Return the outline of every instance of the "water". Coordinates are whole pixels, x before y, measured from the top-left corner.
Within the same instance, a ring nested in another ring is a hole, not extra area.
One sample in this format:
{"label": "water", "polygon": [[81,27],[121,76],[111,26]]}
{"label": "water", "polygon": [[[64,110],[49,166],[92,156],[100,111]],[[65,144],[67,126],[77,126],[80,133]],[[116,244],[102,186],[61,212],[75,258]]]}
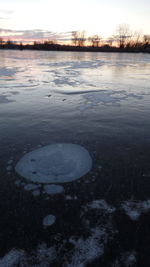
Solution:
{"label": "water", "polygon": [[[133,261],[131,266],[150,266],[149,249],[150,243],[148,237],[150,235],[149,224],[150,217],[148,204],[146,209],[141,205],[136,206],[137,211],[132,206],[131,211],[141,214],[135,223],[121,207],[127,201],[146,201],[150,199],[150,168],[149,164],[150,154],[150,126],[149,122],[150,112],[150,55],[144,54],[94,53],[27,51],[7,51],[0,50],[0,56],[0,182],[1,194],[0,208],[1,212],[0,231],[0,245],[1,257],[13,249],[17,248],[19,252],[12,253],[13,257],[25,266],[31,259],[30,253],[34,254],[32,261],[38,262],[38,266],[44,262],[45,266],[49,266],[50,258],[47,264],[46,253],[53,251],[53,259],[52,266],[83,266],[89,264],[93,266],[129,266],[127,261]],[[88,150],[93,160],[93,168],[87,175],[74,182],[65,184],[63,193],[51,196],[45,194],[41,184],[32,185],[25,179],[18,176],[14,169],[17,162],[24,154],[39,147],[54,143],[70,143],[82,145]],[[45,229],[42,224],[43,218],[50,214],[56,217],[55,225]],[[106,202],[105,207],[90,208],[95,200]],[[20,260],[20,250],[26,251],[27,255]],[[114,213],[107,212],[107,205],[111,205]],[[42,243],[41,255],[38,249]],[[87,250],[91,247],[91,253]],[[25,188],[32,188],[30,191]]]}

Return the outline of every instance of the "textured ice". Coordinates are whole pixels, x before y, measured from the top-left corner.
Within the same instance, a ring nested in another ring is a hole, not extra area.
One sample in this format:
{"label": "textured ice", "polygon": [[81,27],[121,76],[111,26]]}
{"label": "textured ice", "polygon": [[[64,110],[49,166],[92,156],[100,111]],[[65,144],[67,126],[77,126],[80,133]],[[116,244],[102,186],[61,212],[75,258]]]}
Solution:
{"label": "textured ice", "polygon": [[66,195],[66,200],[70,200],[68,201],[73,200],[77,200],[78,199],[77,196],[74,196]]}
{"label": "textured ice", "polygon": [[56,218],[54,217],[56,216],[49,214],[51,215],[46,215],[48,216],[44,217],[43,221],[43,225],[46,226],[50,226],[55,223]]}
{"label": "textured ice", "polygon": [[13,76],[16,72],[17,70],[14,68],[7,68],[3,67],[5,68],[0,68],[0,76]]}
{"label": "textured ice", "polygon": [[13,249],[2,258],[0,258],[0,267],[13,267],[18,265],[16,264],[20,264],[19,263],[24,256],[25,254],[23,250],[19,250]]}
{"label": "textured ice", "polygon": [[34,190],[32,193],[33,197],[34,195],[35,197],[40,195],[40,190]]}
{"label": "textured ice", "polygon": [[50,195],[58,194],[63,192],[64,190],[63,186],[57,185],[44,185],[43,190],[44,188],[44,192]]}
{"label": "textured ice", "polygon": [[10,102],[14,102],[16,100],[10,99],[5,95],[0,95],[0,104],[5,104]]}
{"label": "textured ice", "polygon": [[15,183],[16,186],[21,186],[21,182],[22,184],[21,180],[16,180]]}
{"label": "textured ice", "polygon": [[88,207],[90,207],[92,209],[99,209],[103,210],[107,213],[111,213],[115,212],[116,208],[111,206],[108,204],[107,203],[105,200],[101,199],[102,200],[93,200],[90,204],[89,202]]}
{"label": "textured ice", "polygon": [[135,98],[139,99],[143,98],[143,96],[131,93],[128,93],[124,90],[119,91],[107,90],[108,91],[102,90],[100,90],[97,92],[88,93],[83,95],[84,98],[87,103],[86,105],[89,105],[90,102],[91,106],[95,106],[101,103],[102,104],[106,105],[110,104],[113,105],[117,105],[123,100],[128,100],[130,98]]}
{"label": "textured ice", "polygon": [[7,171],[11,171],[12,170],[12,166],[10,165],[9,164],[6,168]]}
{"label": "textured ice", "polygon": [[129,201],[124,201],[121,205],[121,206],[124,210],[126,214],[130,217],[131,220],[138,220],[141,214],[144,213],[148,212],[150,209],[150,200],[142,201],[137,200],[131,201],[127,200]]}
{"label": "textured ice", "polygon": [[85,175],[91,169],[92,165],[92,160],[90,156],[88,151],[80,145],[72,144],[68,144],[62,143],[64,144],[54,144],[50,145],[40,148],[28,153],[21,158],[17,164],[15,168],[16,172],[22,176],[34,182],[47,183],[63,183],[72,181],[77,179]]}
{"label": "textured ice", "polygon": [[[34,252],[33,256],[29,258],[27,258],[26,262],[28,262],[28,263],[32,261],[32,262],[36,262],[38,264],[36,265],[34,264],[30,266],[36,267],[34,266],[41,267],[49,267],[51,262],[55,259],[56,255],[56,252],[54,247],[47,247],[47,245],[43,243],[44,244],[39,245],[35,251]],[[25,266],[29,266],[31,265],[27,265]]]}
{"label": "textured ice", "polygon": [[29,255],[22,250],[19,250],[13,249],[2,258],[0,260],[0,267],[24,267],[49,267],[52,262],[56,257],[56,252],[54,247],[47,247],[47,245],[43,243],[44,244],[40,244],[35,250],[34,249],[30,255]]}
{"label": "textured ice", "polygon": [[127,252],[123,254],[125,255],[122,255],[121,259],[123,264],[124,264],[125,267],[132,267],[133,266],[134,267],[136,264],[136,255],[135,251],[131,251],[133,252]]}
{"label": "textured ice", "polygon": [[34,190],[39,188],[39,185],[35,184],[33,184],[29,183],[31,184],[26,184],[24,187],[25,190],[28,191]]}
{"label": "textured ice", "polygon": [[11,165],[13,163],[13,159],[11,159],[6,163],[9,165]]}
{"label": "textured ice", "polygon": [[121,266],[128,267],[135,267],[137,262],[136,257],[136,252],[134,251],[129,251],[125,252],[121,253],[122,254],[118,256],[112,264],[111,266],[114,267],[123,267]]}
{"label": "textured ice", "polygon": [[104,229],[94,228],[96,229],[92,229],[92,234],[87,239],[83,239],[81,238],[77,240],[70,240],[70,242],[74,244],[74,252],[70,263],[65,266],[69,267],[76,267],[74,266],[82,267],[86,266],[88,262],[89,263],[91,262],[95,259],[102,256],[104,253],[104,245],[106,237],[106,234]]}

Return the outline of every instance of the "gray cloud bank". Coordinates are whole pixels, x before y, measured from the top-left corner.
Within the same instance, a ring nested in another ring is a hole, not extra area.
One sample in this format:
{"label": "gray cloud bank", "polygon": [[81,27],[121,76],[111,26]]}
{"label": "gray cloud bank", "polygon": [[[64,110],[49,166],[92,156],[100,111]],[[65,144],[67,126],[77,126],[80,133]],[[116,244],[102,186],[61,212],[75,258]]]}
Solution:
{"label": "gray cloud bank", "polygon": [[4,39],[10,39],[18,41],[27,41],[46,40],[69,41],[71,37],[71,32],[61,32],[63,33],[48,31],[39,29],[27,30],[15,30],[0,28],[0,37]]}

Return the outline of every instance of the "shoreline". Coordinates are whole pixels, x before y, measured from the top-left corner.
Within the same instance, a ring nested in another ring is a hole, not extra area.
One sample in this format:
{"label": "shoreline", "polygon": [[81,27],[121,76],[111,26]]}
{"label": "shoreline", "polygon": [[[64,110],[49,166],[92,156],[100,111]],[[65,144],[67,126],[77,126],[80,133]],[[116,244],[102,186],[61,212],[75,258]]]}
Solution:
{"label": "shoreline", "polygon": [[95,52],[114,53],[143,53],[150,54],[150,49],[149,45],[147,48],[142,47],[136,48],[130,47],[132,48],[122,48],[105,46],[101,47],[82,47],[76,46],[78,47],[73,46],[59,45],[55,44],[51,45],[40,44],[32,45],[23,45],[9,44],[11,45],[6,45],[0,46],[0,50],[26,50],[51,51],[78,52]]}

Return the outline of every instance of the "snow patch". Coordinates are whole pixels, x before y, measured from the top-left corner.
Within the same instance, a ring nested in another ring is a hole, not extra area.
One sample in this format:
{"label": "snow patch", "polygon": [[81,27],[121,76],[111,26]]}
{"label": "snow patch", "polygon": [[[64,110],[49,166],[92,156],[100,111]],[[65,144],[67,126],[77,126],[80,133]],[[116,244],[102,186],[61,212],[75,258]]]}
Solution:
{"label": "snow patch", "polygon": [[73,196],[67,195],[66,195],[65,199],[70,201],[71,200],[77,200],[79,198],[75,195]]}
{"label": "snow patch", "polygon": [[93,92],[89,93],[85,91],[85,92],[83,95],[83,97],[85,101],[79,108],[80,111],[83,111],[87,109],[92,108],[99,105],[100,104],[106,105],[110,105],[119,106],[122,100],[123,101],[127,100],[130,98],[142,99],[143,97],[143,96],[135,94],[131,93],[133,94],[128,93],[124,90],[119,91],[111,90],[96,90],[98,91],[93,90]]}
{"label": "snow patch", "polygon": [[88,172],[89,172],[92,166],[92,160],[90,156],[88,151],[80,145],[72,144],[68,144],[62,143],[64,144],[54,144],[50,145],[40,148],[28,153],[21,158],[17,164],[15,168],[16,172],[22,176],[34,182],[45,183],[61,183],[70,182],[75,180],[83,176]]}
{"label": "snow patch", "polygon": [[25,265],[27,266],[31,266],[35,267],[36,266],[41,267],[45,266],[43,267],[49,267],[51,262],[56,258],[56,252],[54,247],[47,247],[46,244],[42,243],[44,244],[39,245],[35,251],[33,256],[31,257],[33,258],[28,258],[28,262],[31,262],[32,259],[32,262],[37,262],[37,265],[33,264],[34,265]]}
{"label": "snow patch", "polygon": [[143,201],[133,200],[135,201],[131,201],[127,200],[129,201],[125,201],[121,204],[122,210],[123,208],[125,212],[130,218],[130,219],[135,221],[138,220],[141,214],[144,213],[148,212],[150,209],[150,200]]}
{"label": "snow patch", "polygon": [[13,249],[2,258],[0,258],[0,267],[12,267],[18,265],[16,264],[20,264],[19,263],[23,257],[24,257],[25,253],[23,250],[19,250]]}
{"label": "snow patch", "polygon": [[71,259],[71,262],[66,265],[68,267],[76,267],[74,266],[82,267],[86,266],[86,264],[91,262],[95,259],[102,256],[104,253],[104,245],[106,241],[107,237],[107,235],[104,229],[103,229],[96,228],[91,230],[91,237],[90,235],[87,239],[83,239],[81,238],[77,240],[71,239],[70,238],[70,242],[74,244],[74,253]]}
{"label": "snow patch", "polygon": [[43,243],[38,246],[36,250],[32,251],[33,252],[29,255],[22,250],[19,250],[13,249],[2,258],[0,260],[0,267],[14,267],[18,266],[23,267],[36,267],[34,266],[41,267],[49,267],[50,265],[56,257],[56,251],[54,247],[47,247],[47,245]]}
{"label": "snow patch", "polygon": [[109,205],[107,203],[105,200],[101,199],[102,200],[94,200],[90,203],[88,205],[89,208],[94,209],[98,209],[105,210],[106,213],[111,213],[115,212],[116,208]]}

